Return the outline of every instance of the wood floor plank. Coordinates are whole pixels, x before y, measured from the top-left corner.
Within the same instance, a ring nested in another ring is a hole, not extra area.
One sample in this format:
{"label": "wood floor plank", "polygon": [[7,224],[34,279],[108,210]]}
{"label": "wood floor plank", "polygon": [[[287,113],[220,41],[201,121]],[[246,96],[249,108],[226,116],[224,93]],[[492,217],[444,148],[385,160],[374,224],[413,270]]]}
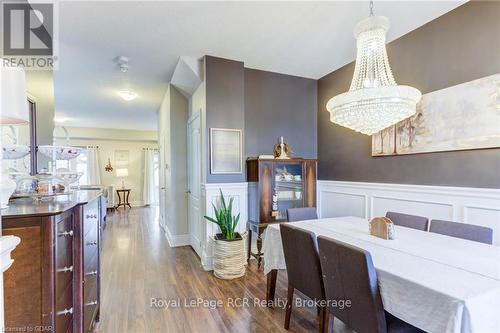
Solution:
{"label": "wood floor plank", "polygon": [[[208,332],[287,332],[283,327],[285,312],[283,308],[270,308],[254,306],[254,300],[265,300],[266,280],[261,268],[259,271],[254,263],[249,264],[245,277],[230,281],[217,279],[212,273],[204,271],[198,257],[190,247],[170,248],[158,222],[157,208],[135,208],[125,211],[121,209],[108,216],[108,222],[103,237],[102,264],[101,321],[97,328],[97,333]],[[317,332],[319,328],[315,309],[294,309],[289,332]],[[225,306],[213,308],[183,306],[184,299],[195,300],[199,298],[214,301],[221,299]],[[180,307],[164,309],[151,307],[151,297],[166,300],[178,300],[182,303]],[[286,297],[286,276],[280,271],[278,278],[276,297],[284,301]],[[242,307],[229,306],[228,299],[248,299],[250,304]]]}

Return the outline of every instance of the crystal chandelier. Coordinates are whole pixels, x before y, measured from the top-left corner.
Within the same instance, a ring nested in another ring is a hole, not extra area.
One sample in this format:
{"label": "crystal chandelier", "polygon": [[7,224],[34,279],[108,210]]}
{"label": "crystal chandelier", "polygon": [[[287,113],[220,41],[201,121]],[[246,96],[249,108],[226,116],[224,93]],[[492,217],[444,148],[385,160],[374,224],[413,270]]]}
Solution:
{"label": "crystal chandelier", "polygon": [[357,24],[354,29],[354,35],[357,40],[357,56],[353,78],[348,92],[335,96],[329,100],[326,106],[332,122],[367,135],[372,135],[415,114],[417,105],[422,95],[419,90],[410,86],[398,85],[395,81],[389,63],[385,47],[386,41],[386,33],[391,25],[386,17],[373,15],[373,1],[370,1],[370,16]]}

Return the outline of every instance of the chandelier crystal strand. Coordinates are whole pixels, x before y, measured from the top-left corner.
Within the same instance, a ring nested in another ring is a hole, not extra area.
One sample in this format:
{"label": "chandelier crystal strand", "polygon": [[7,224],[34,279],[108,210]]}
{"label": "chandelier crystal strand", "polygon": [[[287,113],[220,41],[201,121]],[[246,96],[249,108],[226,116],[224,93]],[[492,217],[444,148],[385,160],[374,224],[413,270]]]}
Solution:
{"label": "chandelier crystal strand", "polygon": [[330,99],[327,104],[327,109],[331,114],[330,118],[332,122],[370,136],[415,114],[417,104],[421,97],[420,91],[412,87],[397,84],[391,70],[385,46],[386,42],[386,33],[390,26],[389,20],[382,16],[374,16],[371,9],[371,16],[358,23],[354,29],[354,35],[357,40],[357,55],[353,78],[348,92],[336,96]]}

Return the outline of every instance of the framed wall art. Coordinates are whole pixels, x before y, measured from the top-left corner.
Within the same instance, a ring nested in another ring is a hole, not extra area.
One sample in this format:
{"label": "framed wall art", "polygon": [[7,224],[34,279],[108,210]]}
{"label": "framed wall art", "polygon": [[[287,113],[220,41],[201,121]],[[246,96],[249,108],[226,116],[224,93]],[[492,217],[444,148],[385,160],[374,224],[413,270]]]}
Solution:
{"label": "framed wall art", "polygon": [[115,150],[114,155],[115,161],[115,165],[118,166],[128,166],[129,162],[129,150]]}
{"label": "framed wall art", "polygon": [[238,174],[243,172],[242,144],[242,130],[236,129],[232,129],[210,128],[210,170],[211,174]]}
{"label": "framed wall art", "polygon": [[415,115],[372,136],[372,156],[385,156],[463,150],[493,148],[500,147],[500,74],[493,75],[424,94],[419,104]]}

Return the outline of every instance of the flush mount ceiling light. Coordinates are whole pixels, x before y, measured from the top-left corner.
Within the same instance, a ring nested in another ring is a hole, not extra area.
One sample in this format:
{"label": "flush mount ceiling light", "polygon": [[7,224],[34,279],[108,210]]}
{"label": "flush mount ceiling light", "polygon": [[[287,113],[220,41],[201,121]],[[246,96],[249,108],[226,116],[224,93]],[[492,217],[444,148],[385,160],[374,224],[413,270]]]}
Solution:
{"label": "flush mount ceiling light", "polygon": [[122,91],[118,91],[118,95],[124,100],[127,101],[131,101],[135,99],[138,96],[135,92],[127,90],[120,90]]}
{"label": "flush mount ceiling light", "polygon": [[415,114],[417,104],[421,97],[421,91],[409,86],[397,85],[390,67],[386,51],[386,33],[391,25],[387,17],[373,15],[373,1],[370,1],[370,16],[357,24],[354,29],[354,35],[357,40],[357,54],[353,78],[348,92],[335,96],[328,101],[326,107],[330,114],[330,118],[332,122],[367,135],[372,135]]}
{"label": "flush mount ceiling light", "polygon": [[[119,56],[115,58],[114,57],[114,61],[117,65],[121,72],[125,74],[128,72],[129,68],[129,58],[124,56]],[[118,94],[123,100],[127,101],[131,101],[138,97],[138,94],[133,91],[129,90],[121,90],[117,92],[119,93]]]}

